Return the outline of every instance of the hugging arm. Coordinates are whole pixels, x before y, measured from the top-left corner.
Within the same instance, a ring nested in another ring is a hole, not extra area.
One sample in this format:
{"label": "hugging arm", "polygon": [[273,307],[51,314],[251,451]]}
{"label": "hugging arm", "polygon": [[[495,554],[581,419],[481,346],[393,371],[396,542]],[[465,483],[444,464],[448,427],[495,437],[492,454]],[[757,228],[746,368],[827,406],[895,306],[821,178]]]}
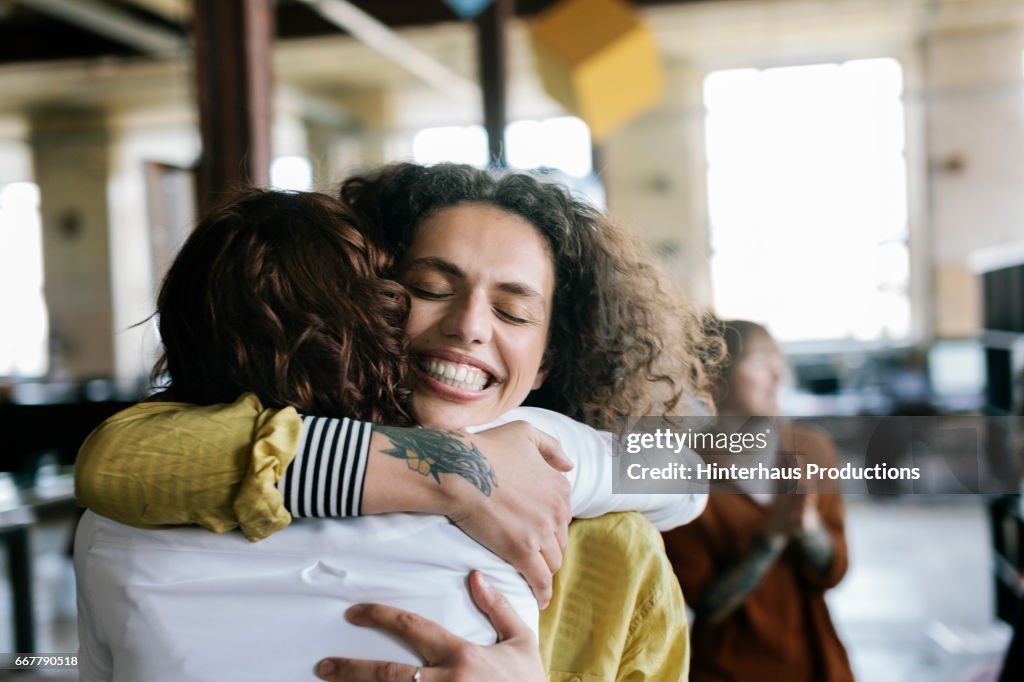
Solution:
{"label": "hugging arm", "polygon": [[245,395],[233,404],[200,407],[179,403],[147,401],[107,419],[84,443],[76,461],[76,495],[80,504],[126,525],[153,527],[197,524],[219,533],[239,527],[251,541],[261,539],[287,526],[294,516],[338,516],[406,511],[447,515],[470,535],[514,565],[524,575],[543,605],[550,596],[551,575],[560,563],[569,518],[568,485],[559,470],[570,466],[555,441],[520,421],[475,434],[374,426],[350,420],[301,417],[292,409],[265,409],[254,395]]}
{"label": "hugging arm", "polygon": [[[541,427],[547,429],[563,443],[572,443],[572,452],[576,465],[568,475],[572,485],[572,517],[577,518],[592,518],[615,512],[638,511],[659,530],[665,531],[690,522],[699,516],[706,506],[708,484],[703,480],[685,481],[676,486],[677,493],[613,493],[615,477],[623,475],[621,464],[624,459],[614,454],[612,433],[599,431],[566,417],[548,412],[540,416],[545,419]],[[685,449],[677,453],[668,453],[665,460],[690,465],[700,461],[693,451]]]}

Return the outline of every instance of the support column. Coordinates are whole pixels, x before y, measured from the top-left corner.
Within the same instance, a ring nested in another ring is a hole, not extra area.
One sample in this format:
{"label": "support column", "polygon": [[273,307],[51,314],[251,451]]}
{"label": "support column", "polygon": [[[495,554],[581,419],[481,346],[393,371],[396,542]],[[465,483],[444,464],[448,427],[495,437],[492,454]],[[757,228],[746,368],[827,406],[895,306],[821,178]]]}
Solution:
{"label": "support column", "polygon": [[514,0],[495,0],[477,17],[479,68],[483,98],[484,126],[488,137],[489,163],[491,167],[502,168],[507,166],[507,158],[504,147],[504,132],[506,124],[507,64],[507,27],[514,14]]}
{"label": "support column", "polygon": [[109,229],[108,180],[110,173],[110,135],[106,116],[102,111],[64,110],[33,111],[30,117],[30,141],[35,182],[39,185],[45,279],[44,290],[48,308],[51,339],[50,375],[54,379],[75,379],[100,376],[113,376],[115,372],[115,348]]}
{"label": "support column", "polygon": [[193,0],[193,28],[202,152],[197,181],[197,199],[201,212],[216,203],[220,196],[243,184],[268,185],[271,150],[272,92],[273,88],[272,55],[274,20],[272,0]]}

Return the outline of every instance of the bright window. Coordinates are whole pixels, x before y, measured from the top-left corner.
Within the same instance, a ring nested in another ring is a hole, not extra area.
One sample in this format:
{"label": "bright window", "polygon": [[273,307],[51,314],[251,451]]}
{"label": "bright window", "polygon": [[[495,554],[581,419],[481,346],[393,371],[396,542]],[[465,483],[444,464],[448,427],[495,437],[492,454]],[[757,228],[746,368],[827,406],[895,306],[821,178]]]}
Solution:
{"label": "bright window", "polygon": [[592,148],[588,126],[581,119],[574,117],[559,117],[540,121],[528,120],[514,122],[508,125],[505,132],[505,140],[509,165],[521,169],[548,168],[560,170],[574,178],[584,178],[592,172]]}
{"label": "bright window", "polygon": [[28,182],[16,182],[0,187],[0,376],[33,377],[45,374],[48,367],[48,317],[43,295],[43,260],[38,186]]}
{"label": "bright window", "polygon": [[444,162],[463,163],[481,167],[487,164],[488,153],[486,133],[481,125],[471,126],[448,126],[423,129],[417,132],[413,140],[413,155],[415,162],[427,165]]}
{"label": "bright window", "polygon": [[281,190],[310,191],[313,187],[312,165],[308,157],[302,156],[283,156],[273,160],[270,167],[270,184],[273,189]]}
{"label": "bright window", "polygon": [[868,59],[841,63],[779,68],[726,70],[712,73],[704,81],[712,279],[716,311],[725,318],[745,318],[765,322],[781,341],[904,339],[910,333],[909,266],[902,69],[893,59]]}
{"label": "bright window", "polygon": [[[520,169],[533,169],[542,168],[558,170],[574,178],[585,178],[592,173],[591,142],[588,127],[582,120],[574,117],[558,117],[542,120],[523,120],[510,123],[505,130],[504,142],[509,166]],[[413,141],[413,158],[417,163],[430,164],[449,161],[482,167],[486,165],[488,152],[486,133],[481,125],[468,126],[451,126],[423,129],[416,134]]]}

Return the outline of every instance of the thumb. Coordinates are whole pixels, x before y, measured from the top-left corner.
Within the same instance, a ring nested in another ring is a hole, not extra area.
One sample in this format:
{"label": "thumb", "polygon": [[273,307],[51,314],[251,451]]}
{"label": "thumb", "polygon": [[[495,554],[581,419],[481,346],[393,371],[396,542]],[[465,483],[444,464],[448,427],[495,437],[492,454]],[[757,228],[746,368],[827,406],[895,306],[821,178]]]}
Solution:
{"label": "thumb", "polygon": [[473,570],[470,576],[471,595],[475,604],[488,617],[498,636],[499,642],[518,637],[524,634],[533,635],[532,631],[519,616],[505,595],[493,588],[480,571]]}
{"label": "thumb", "polygon": [[547,462],[550,466],[558,471],[567,472],[573,469],[573,463],[564,453],[558,440],[547,434],[533,428],[534,443],[541,455]]}

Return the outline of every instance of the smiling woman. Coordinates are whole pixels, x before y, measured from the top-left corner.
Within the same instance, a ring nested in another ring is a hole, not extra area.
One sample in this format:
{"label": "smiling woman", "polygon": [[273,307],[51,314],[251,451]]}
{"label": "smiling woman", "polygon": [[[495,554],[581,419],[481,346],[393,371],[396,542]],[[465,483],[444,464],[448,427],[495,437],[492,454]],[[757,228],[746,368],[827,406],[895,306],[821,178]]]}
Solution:
{"label": "smiling woman", "polygon": [[420,423],[429,426],[460,427],[487,422],[523,402],[528,392],[540,387],[546,373],[542,368],[551,315],[554,275],[549,249],[538,232],[522,218],[486,204],[464,204],[438,212],[424,222],[399,268],[400,278],[411,294],[412,303],[406,328],[410,339],[414,373],[412,405]]}
{"label": "smiling woman", "polygon": [[[490,374],[479,403],[481,416],[519,396],[524,404],[554,410],[597,428],[616,429],[619,417],[686,412],[707,401],[704,367],[708,348],[695,314],[663,289],[660,276],[632,238],[610,222],[605,215],[564,188],[522,173],[495,175],[467,165],[441,164],[429,167],[402,162],[347,180],[341,188],[341,196],[364,220],[364,224],[382,232],[377,241],[394,255],[399,277],[410,289],[412,304],[408,329],[418,361],[412,407],[442,400],[421,360],[443,358],[443,350],[476,360],[469,364]],[[456,328],[455,323],[477,325],[486,320],[487,345],[465,335],[481,332]],[[484,260],[503,265],[481,278]],[[428,309],[435,318],[433,327],[423,321]],[[444,253],[434,245],[434,239],[445,239]],[[466,351],[492,345],[488,353]],[[502,372],[515,373],[501,386]],[[549,295],[545,287],[550,275],[554,277]],[[433,291],[427,284],[444,286]]]}

